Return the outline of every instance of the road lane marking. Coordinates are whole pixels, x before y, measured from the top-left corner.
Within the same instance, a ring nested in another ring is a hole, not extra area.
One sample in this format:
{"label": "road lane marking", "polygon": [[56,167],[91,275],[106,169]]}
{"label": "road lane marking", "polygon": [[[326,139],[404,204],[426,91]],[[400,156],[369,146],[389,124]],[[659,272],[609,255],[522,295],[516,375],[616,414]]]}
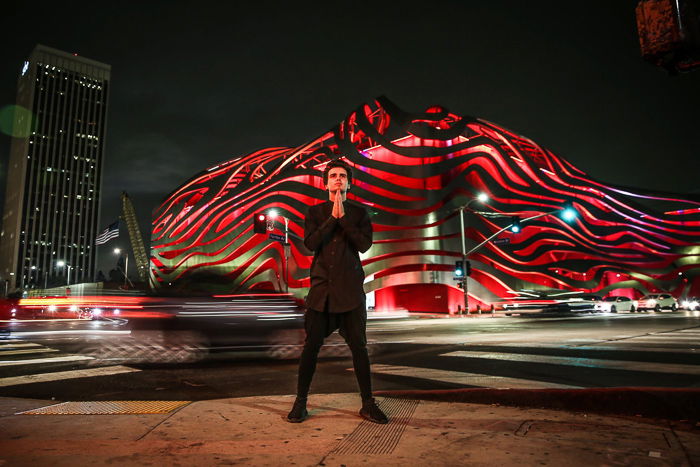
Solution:
{"label": "road lane marking", "polygon": [[487,375],[483,374],[446,370],[416,367],[376,364],[372,364],[371,369],[372,373],[417,378],[469,386],[495,388],[501,389],[512,388],[532,389],[545,388],[580,388],[580,386],[572,386],[534,380]]}
{"label": "road lane marking", "polygon": [[74,355],[75,356],[66,356],[58,357],[44,358],[21,360],[0,360],[0,366],[14,366],[35,364],[44,363],[69,362],[73,361],[77,361],[94,360],[95,357]]}
{"label": "road lane marking", "polygon": [[4,387],[43,382],[59,381],[61,380],[104,376],[134,372],[138,372],[142,370],[119,365],[113,366],[80,370],[63,371],[59,372],[36,374],[12,377],[0,378],[0,387]]}
{"label": "road lane marking", "polygon": [[539,355],[498,352],[460,351],[455,351],[439,355],[444,356],[498,360],[502,361],[536,363],[540,363],[570,366],[598,368],[621,370],[679,374],[700,375],[700,365],[677,364],[671,363],[661,363],[615,360]]}

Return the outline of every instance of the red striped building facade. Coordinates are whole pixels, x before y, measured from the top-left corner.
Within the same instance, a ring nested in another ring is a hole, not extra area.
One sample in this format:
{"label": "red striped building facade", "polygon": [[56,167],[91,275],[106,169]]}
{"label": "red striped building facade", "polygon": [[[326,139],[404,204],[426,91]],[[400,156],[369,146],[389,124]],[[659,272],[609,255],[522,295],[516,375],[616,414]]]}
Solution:
{"label": "red striped building facade", "polygon": [[[570,202],[579,216],[569,224],[556,215],[546,215],[523,225],[520,233],[503,232],[470,256],[472,271],[468,286],[471,309],[491,307],[524,290],[555,290],[627,295],[635,298],[649,292],[669,291],[677,296],[700,295],[700,201],[638,192],[601,183],[537,143],[500,126],[478,118],[457,115],[437,106],[416,114],[403,111],[386,98],[381,97],[358,108],[325,134],[300,146],[266,148],[204,170],[174,191],[153,212],[150,280],[153,288],[188,292],[235,293],[253,290],[287,290],[302,299],[308,289],[311,254],[303,245],[303,220],[308,206],[327,200],[321,174],[328,161],[341,156],[354,167],[354,181],[348,197],[368,207],[374,228],[374,245],[362,257],[367,279],[368,302],[380,310],[395,310],[453,312],[464,299],[453,277],[455,261],[461,259],[461,231],[459,207],[469,203],[472,210],[501,214],[502,218],[466,211],[464,232],[469,250],[508,224],[513,215],[522,219],[558,210]],[[283,234],[286,217],[291,236],[287,256],[282,243],[253,232],[253,214],[274,208],[279,214],[272,233]],[[471,202],[481,192],[490,196],[486,204]]]}

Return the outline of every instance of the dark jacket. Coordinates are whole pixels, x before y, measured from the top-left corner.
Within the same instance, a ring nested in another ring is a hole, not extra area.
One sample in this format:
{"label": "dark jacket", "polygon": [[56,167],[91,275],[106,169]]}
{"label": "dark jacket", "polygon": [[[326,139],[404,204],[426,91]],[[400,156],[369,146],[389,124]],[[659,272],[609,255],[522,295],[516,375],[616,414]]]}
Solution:
{"label": "dark jacket", "polygon": [[347,201],[343,203],[345,214],[342,218],[336,219],[331,215],[333,203],[329,201],[309,208],[305,221],[305,235],[304,242],[307,248],[314,252],[310,273],[311,287],[306,300],[308,308],[318,311],[324,311],[327,299],[329,313],[340,313],[352,310],[365,305],[365,296],[363,286],[365,276],[358,253],[367,251],[372,246],[372,227],[367,211],[363,206]]}

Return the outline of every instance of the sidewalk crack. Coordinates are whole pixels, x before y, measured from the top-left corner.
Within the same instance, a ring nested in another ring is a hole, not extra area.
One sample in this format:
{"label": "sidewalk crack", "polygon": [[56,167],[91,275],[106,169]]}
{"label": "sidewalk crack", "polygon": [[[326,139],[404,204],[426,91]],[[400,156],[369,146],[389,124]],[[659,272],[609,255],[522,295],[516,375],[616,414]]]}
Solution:
{"label": "sidewalk crack", "polygon": [[[689,453],[674,429],[670,422],[668,422],[669,429],[672,435],[673,435],[673,439],[678,445],[681,449],[687,461],[689,466],[692,467],[695,465]],[[668,444],[671,444],[664,434]]]}
{"label": "sidewalk crack", "polygon": [[140,441],[147,436],[157,428],[163,423],[168,420],[174,415],[184,408],[185,407],[189,406],[191,404],[187,404],[185,405],[180,407],[175,410],[170,412],[167,417],[166,417],[155,425],[149,429],[142,435],[136,439],[136,441]]}

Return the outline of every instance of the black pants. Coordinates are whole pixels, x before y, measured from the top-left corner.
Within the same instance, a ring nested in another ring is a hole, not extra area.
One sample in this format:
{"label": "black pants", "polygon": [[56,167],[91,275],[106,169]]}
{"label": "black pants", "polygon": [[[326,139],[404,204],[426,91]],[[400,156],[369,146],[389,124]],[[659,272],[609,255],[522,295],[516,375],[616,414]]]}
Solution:
{"label": "black pants", "polygon": [[372,398],[372,393],[370,375],[370,366],[366,343],[366,324],[367,314],[365,306],[345,313],[329,313],[326,306],[326,310],[322,312],[308,309],[305,315],[305,323],[306,337],[300,361],[298,378],[297,397],[306,399],[315,370],[319,351],[325,339],[337,329],[351,350],[354,369],[361,395],[363,401]]}

